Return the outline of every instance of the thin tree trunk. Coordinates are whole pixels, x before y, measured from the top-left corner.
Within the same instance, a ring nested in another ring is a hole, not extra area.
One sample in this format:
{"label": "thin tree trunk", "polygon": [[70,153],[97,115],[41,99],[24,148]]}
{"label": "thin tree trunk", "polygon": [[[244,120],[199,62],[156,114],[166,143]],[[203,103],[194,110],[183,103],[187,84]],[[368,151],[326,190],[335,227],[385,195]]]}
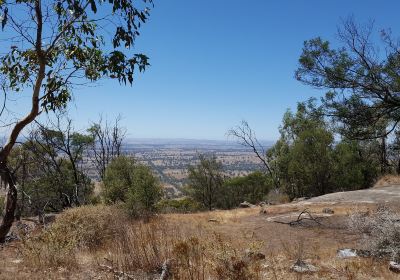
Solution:
{"label": "thin tree trunk", "polygon": [[17,203],[17,190],[13,176],[11,172],[5,164],[0,165],[0,175],[2,180],[6,185],[6,190],[7,190],[2,222],[0,226],[0,241],[1,243],[5,242],[5,239],[14,221],[14,214],[16,209]]}
{"label": "thin tree trunk", "polygon": [[388,167],[387,160],[387,151],[386,136],[385,136],[381,138],[381,173],[383,174],[387,173],[387,165]]}
{"label": "thin tree trunk", "polygon": [[32,104],[31,111],[22,119],[15,124],[7,141],[0,152],[0,175],[2,179],[7,185],[5,207],[3,219],[0,225],[0,242],[4,242],[5,239],[13,223],[17,202],[17,190],[13,176],[7,166],[7,160],[10,153],[16,142],[18,137],[22,130],[34,120],[39,114],[39,99],[40,91],[45,74],[46,63],[43,51],[42,50],[42,28],[43,20],[40,0],[35,0],[35,10],[37,23],[36,42],[35,50],[38,57],[39,67],[32,95]]}

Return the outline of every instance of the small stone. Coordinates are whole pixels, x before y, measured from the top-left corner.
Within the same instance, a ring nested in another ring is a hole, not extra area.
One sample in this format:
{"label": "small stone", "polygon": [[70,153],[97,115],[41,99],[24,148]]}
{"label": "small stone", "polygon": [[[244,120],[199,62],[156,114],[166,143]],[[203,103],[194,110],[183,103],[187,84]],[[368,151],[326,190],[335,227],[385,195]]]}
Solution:
{"label": "small stone", "polygon": [[356,250],[352,249],[339,249],[337,252],[337,257],[340,258],[344,259],[349,258],[357,257],[358,255]]}
{"label": "small stone", "polygon": [[212,222],[216,223],[220,222],[216,219],[209,219],[208,222]]}
{"label": "small stone", "polygon": [[328,214],[334,214],[334,210],[330,208],[324,208],[322,211],[323,213]]}
{"label": "small stone", "polygon": [[394,261],[390,261],[389,264],[389,270],[396,273],[400,273],[400,263],[398,263]]}
{"label": "small stone", "polygon": [[305,262],[301,260],[297,260],[295,264],[293,266],[292,264],[291,270],[298,273],[313,273],[318,271],[318,268],[315,266],[311,264],[305,263]]}

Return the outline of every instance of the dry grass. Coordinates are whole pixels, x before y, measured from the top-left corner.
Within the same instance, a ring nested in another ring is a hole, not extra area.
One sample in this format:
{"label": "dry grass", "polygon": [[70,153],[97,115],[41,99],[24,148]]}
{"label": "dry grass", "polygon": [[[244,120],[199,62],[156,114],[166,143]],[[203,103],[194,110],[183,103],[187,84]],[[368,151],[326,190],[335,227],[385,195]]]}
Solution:
{"label": "dry grass", "polygon": [[36,268],[59,267],[73,267],[77,265],[77,254],[78,250],[94,250],[106,244],[110,241],[122,235],[121,225],[127,222],[127,216],[119,209],[115,207],[101,206],[86,206],[68,210],[58,217],[54,223],[50,228],[43,230],[40,234],[29,237],[22,238],[22,253],[26,264]]}
{"label": "dry grass", "polygon": [[170,272],[174,279],[208,279],[213,276],[213,279],[261,279],[261,270],[260,259],[254,259],[256,247],[252,244],[247,244],[248,251],[233,247],[230,239],[217,233],[212,233],[200,225],[195,230],[189,231],[184,228],[177,228],[173,223],[163,218],[159,218],[146,223],[139,222],[126,227],[126,233],[123,238],[118,240],[116,246],[109,251],[108,262],[114,267],[131,275],[138,271],[145,271],[148,275],[160,273],[163,264],[167,262],[170,266]]}
{"label": "dry grass", "polygon": [[[8,271],[4,276],[0,270],[0,279],[24,279],[28,276],[32,279],[43,279],[43,274],[48,279],[112,279],[122,275],[130,275],[137,279],[154,279],[160,275],[164,263],[169,265],[170,279],[355,279],[396,279],[397,275],[388,271],[386,262],[365,258],[357,258],[345,260],[336,258],[336,250],[343,247],[354,248],[362,236],[341,230],[328,228],[310,228],[292,227],[267,221],[267,217],[298,211],[299,205],[271,206],[267,215],[259,215],[260,208],[243,209],[187,214],[168,214],[155,217],[147,222],[130,220],[117,208],[102,206],[83,207],[69,210],[59,216],[52,227],[33,237],[25,239],[18,247],[23,253],[23,262],[17,265],[10,262],[4,263],[3,267],[13,268],[16,273],[12,274]],[[298,260],[318,266],[318,272],[305,275],[295,273],[290,270],[291,265]],[[330,220],[338,223],[352,208],[348,205],[333,205],[336,214]],[[313,211],[322,211],[323,205],[308,206]]]}
{"label": "dry grass", "polygon": [[400,176],[398,175],[393,175],[387,174],[389,175],[385,175],[378,179],[378,180],[373,187],[374,188],[379,188],[394,185],[399,185],[400,187]]}

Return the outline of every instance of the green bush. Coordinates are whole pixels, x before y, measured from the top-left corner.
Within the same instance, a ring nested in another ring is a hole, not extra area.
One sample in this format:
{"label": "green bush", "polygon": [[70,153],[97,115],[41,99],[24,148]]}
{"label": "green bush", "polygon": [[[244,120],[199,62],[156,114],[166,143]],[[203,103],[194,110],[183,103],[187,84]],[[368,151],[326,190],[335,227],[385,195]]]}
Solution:
{"label": "green bush", "polygon": [[237,177],[226,180],[220,189],[220,193],[218,197],[218,201],[217,205],[221,208],[228,209],[238,207],[240,203],[246,201],[254,204],[264,200],[272,186],[272,183],[266,175],[259,171],[256,171],[245,176]]}
{"label": "green bush", "polygon": [[135,161],[132,159],[124,156],[120,156],[120,157],[113,159],[106,169],[103,184],[104,188],[102,193],[106,203],[115,203],[119,201],[126,202],[128,190],[132,187],[133,181],[133,175],[135,171]]}
{"label": "green bush", "polygon": [[158,179],[154,175],[149,167],[144,165],[137,165],[134,170],[132,183],[128,191],[126,205],[131,214],[137,214],[143,212],[151,212],[155,210],[155,205],[160,199],[162,195],[162,191]]}
{"label": "green bush", "polygon": [[155,210],[155,205],[160,199],[162,195],[162,190],[157,177],[153,173],[149,167],[141,164],[136,164],[134,160],[124,156],[120,156],[111,162],[106,169],[104,181],[104,190],[103,195],[106,203],[112,203],[123,202],[131,214],[135,215],[141,212],[151,212]]}
{"label": "green bush", "polygon": [[177,199],[164,199],[159,201],[156,206],[159,211],[165,213],[173,212],[182,213],[189,213],[198,211],[202,209],[202,208],[201,204],[197,202],[193,199],[189,197],[183,197],[185,198]]}

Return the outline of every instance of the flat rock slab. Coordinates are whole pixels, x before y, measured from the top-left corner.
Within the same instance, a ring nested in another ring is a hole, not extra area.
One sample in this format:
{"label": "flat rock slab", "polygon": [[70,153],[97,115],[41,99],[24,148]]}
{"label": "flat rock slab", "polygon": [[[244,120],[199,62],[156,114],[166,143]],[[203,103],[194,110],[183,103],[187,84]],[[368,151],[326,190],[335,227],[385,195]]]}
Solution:
{"label": "flat rock slab", "polygon": [[398,202],[400,199],[400,186],[396,185],[389,186],[377,188],[373,188],[362,190],[339,192],[324,195],[317,197],[311,198],[305,201],[298,202],[298,204],[302,204],[306,205],[318,202],[330,202],[367,203],[377,203]]}

